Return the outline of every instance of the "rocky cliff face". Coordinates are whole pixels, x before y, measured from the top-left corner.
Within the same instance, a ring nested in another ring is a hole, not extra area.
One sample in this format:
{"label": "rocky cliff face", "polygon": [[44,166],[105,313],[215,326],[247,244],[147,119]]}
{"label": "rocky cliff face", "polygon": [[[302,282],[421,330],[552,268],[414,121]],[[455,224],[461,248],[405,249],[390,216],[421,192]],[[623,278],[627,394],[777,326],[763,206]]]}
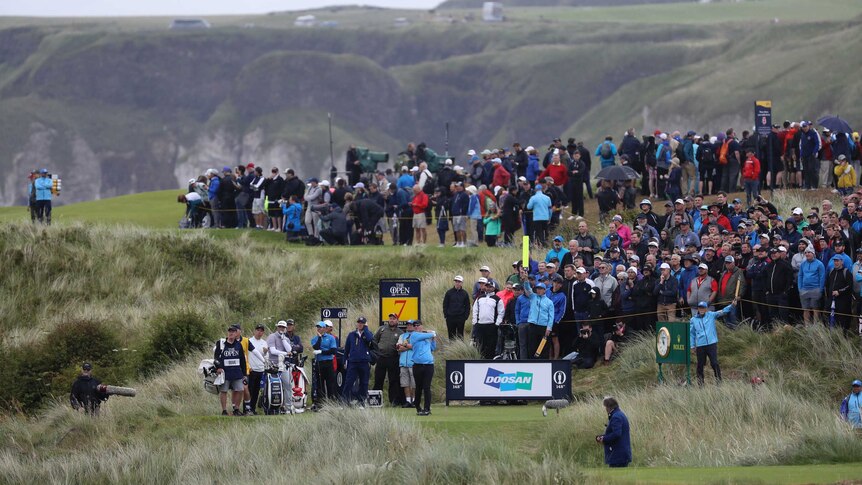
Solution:
{"label": "rocky cliff face", "polygon": [[[779,46],[792,41],[800,26],[770,26],[751,35],[735,26],[626,25],[615,29],[601,24],[499,26],[425,25],[403,29],[367,28],[311,29],[214,29],[190,32],[46,26],[0,30],[0,164],[6,177],[0,185],[0,201],[6,205],[25,203],[25,180],[29,170],[45,167],[64,179],[63,203],[180,186],[206,169],[251,162],[266,167],[295,168],[304,176],[327,175],[331,166],[327,113],[332,113],[335,166],[342,170],[344,150],[353,143],[396,154],[408,141],[423,142],[442,153],[444,123],[450,123],[450,153],[510,145],[514,140],[539,147],[558,135],[579,137],[590,145],[608,133],[617,135],[630,126],[646,130],[683,128],[726,129],[716,123],[745,123],[752,101],[767,85],[774,104],[794,110],[783,118],[810,112],[812,117],[843,102],[856,86],[845,76],[841,82],[820,83],[829,95],[818,95],[818,85],[801,97],[795,81],[783,85],[788,58],[773,67],[768,61],[785,53],[764,51],[763,35]],[[832,45],[862,43],[860,32],[845,24],[809,30],[805,55],[825,65],[813,67],[821,77],[831,72],[829,62],[856,66],[848,59],[817,55]]]}

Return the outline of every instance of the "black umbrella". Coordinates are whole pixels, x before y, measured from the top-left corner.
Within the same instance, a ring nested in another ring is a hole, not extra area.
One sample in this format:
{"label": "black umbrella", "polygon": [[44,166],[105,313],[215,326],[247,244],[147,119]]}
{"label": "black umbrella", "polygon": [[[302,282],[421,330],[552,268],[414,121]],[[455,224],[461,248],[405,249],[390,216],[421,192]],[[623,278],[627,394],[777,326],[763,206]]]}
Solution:
{"label": "black umbrella", "polygon": [[818,119],[817,123],[835,133],[852,133],[853,131],[847,122],[843,119],[838,116],[826,116]]}
{"label": "black umbrella", "polygon": [[614,165],[612,166],[603,168],[595,177],[596,179],[603,180],[619,181],[622,180],[635,180],[640,178],[640,175],[633,169],[627,166]]}

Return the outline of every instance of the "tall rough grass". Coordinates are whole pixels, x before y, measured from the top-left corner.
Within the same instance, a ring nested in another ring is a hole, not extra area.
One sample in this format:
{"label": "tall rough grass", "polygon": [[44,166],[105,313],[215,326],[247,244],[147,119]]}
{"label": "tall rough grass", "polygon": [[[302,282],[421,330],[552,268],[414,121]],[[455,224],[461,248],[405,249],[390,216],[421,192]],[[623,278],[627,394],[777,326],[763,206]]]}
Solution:
{"label": "tall rough grass", "polygon": [[[378,280],[384,277],[417,277],[423,280],[422,316],[428,327],[445,331],[441,308],[442,298],[454,275],[463,273],[468,282],[478,275],[478,266],[489,263],[505,277],[501,251],[481,248],[462,251],[410,248],[394,248],[383,251],[348,248],[298,248],[253,241],[248,236],[233,240],[211,238],[206,231],[172,232],[126,227],[86,226],[80,223],[46,228],[23,223],[0,226],[0,254],[4,261],[4,277],[0,282],[0,338],[23,354],[33,353],[61,323],[71,320],[96,320],[115,330],[120,339],[117,352],[128,352],[123,374],[102,368],[100,374],[110,374],[118,385],[135,377],[128,369],[158,367],[162,362],[133,362],[143,355],[160,355],[151,347],[163,339],[154,339],[156,330],[170,327],[172,316],[194,313],[202,317],[207,341],[220,337],[227,323],[240,322],[249,327],[264,322],[272,331],[276,320],[293,317],[304,340],[309,340],[321,307],[346,306],[350,316],[343,331],[350,332],[354,318],[362,314],[374,321],[379,313],[376,300]],[[81,362],[60,362],[58,372],[69,376],[60,384],[62,394]],[[62,395],[37,383],[36,396]],[[0,395],[5,406],[14,405],[14,400]],[[194,341],[184,348],[195,349]]]}
{"label": "tall rough grass", "polygon": [[139,396],[133,399],[111,398],[99,419],[91,419],[61,406],[53,407],[38,418],[12,417],[0,422],[0,433],[9,438],[0,444],[0,477],[11,483],[220,483],[243,480],[265,481],[294,479],[322,483],[519,484],[579,483],[583,480],[572,461],[559,457],[526,455],[505,443],[427,432],[412,418],[403,418],[391,411],[327,408],[319,413],[293,417],[227,418],[200,418],[217,408],[215,396],[202,397],[192,359],[141,386]]}
{"label": "tall rough grass", "polygon": [[[630,421],[635,464],[645,466],[722,466],[764,464],[799,464],[849,462],[857,461],[862,451],[862,442],[849,426],[837,418],[837,407],[828,408],[794,393],[779,385],[750,386],[739,382],[701,388],[684,388],[665,386],[642,391],[622,392],[616,396]],[[544,445],[545,451],[569,457],[580,464],[599,466],[603,461],[602,449],[596,445],[592,437],[603,432],[606,421],[601,404],[601,397],[591,397],[570,408]]]}
{"label": "tall rough grass", "polygon": [[[845,338],[840,331],[829,329],[821,325],[798,328],[785,326],[768,333],[760,333],[745,324],[732,331],[723,326],[719,326],[718,354],[723,376],[727,380],[741,380],[747,382],[755,376],[807,399],[832,405],[848,392],[850,382],[862,375],[862,349],[858,338]],[[584,392],[615,392],[654,385],[657,381],[657,366],[655,362],[655,343],[652,335],[643,335],[630,342],[616,360],[612,369],[602,369],[604,380],[590,381]],[[669,385],[685,383],[684,365],[666,365],[663,370]],[[705,373],[707,383],[713,383],[712,370],[707,366]],[[695,381],[695,361],[692,355],[691,380]],[[576,380],[585,371],[575,371]]]}

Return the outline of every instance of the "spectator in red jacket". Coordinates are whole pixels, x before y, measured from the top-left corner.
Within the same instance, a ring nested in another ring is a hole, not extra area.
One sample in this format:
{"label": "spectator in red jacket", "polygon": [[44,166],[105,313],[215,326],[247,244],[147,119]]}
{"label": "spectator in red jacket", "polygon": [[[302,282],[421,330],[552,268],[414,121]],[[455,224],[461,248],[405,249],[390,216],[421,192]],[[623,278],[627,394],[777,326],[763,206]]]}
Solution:
{"label": "spectator in red jacket", "polygon": [[753,149],[749,148],[746,153],[747,157],[742,168],[742,177],[747,200],[747,205],[751,206],[753,201],[759,194],[759,178],[761,169],[759,160],[755,157]]}
{"label": "spectator in red jacket", "polygon": [[501,159],[497,158],[492,159],[494,169],[492,181],[492,188],[500,186],[502,187],[506,187],[510,186],[511,174],[503,167]]}
{"label": "spectator in red jacket", "polygon": [[565,191],[565,187],[568,181],[568,170],[566,166],[561,163],[560,155],[556,153],[552,156],[551,164],[539,175],[538,180],[542,180],[549,175],[554,181],[554,185],[561,188]]}
{"label": "spectator in red jacket", "polygon": [[425,245],[427,234],[427,221],[425,215],[425,211],[429,203],[429,199],[428,195],[424,193],[421,186],[417,184],[413,188],[414,197],[410,203],[412,207],[413,213],[414,242],[418,245]]}

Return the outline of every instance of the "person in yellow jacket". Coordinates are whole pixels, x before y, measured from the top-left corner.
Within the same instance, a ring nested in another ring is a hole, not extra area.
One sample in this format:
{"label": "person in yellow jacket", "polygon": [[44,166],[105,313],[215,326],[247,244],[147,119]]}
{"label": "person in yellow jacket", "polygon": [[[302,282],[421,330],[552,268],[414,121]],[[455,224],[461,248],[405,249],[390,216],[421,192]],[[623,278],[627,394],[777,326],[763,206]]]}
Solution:
{"label": "person in yellow jacket", "polygon": [[244,389],[244,408],[243,413],[246,415],[252,415],[254,407],[251,402],[251,397],[248,382],[248,376],[250,375],[251,369],[249,362],[249,351],[257,353],[260,360],[264,359],[260,349],[255,348],[253,344],[249,350],[249,342],[248,338],[243,338],[241,326],[238,322],[232,325],[237,331],[237,339],[240,343],[245,355],[246,371],[243,379]]}
{"label": "person in yellow jacket", "polygon": [[845,196],[853,192],[853,189],[856,184],[856,173],[854,167],[848,163],[845,155],[839,155],[837,162],[838,162],[834,170],[837,181],[836,183],[838,192],[842,195]]}

